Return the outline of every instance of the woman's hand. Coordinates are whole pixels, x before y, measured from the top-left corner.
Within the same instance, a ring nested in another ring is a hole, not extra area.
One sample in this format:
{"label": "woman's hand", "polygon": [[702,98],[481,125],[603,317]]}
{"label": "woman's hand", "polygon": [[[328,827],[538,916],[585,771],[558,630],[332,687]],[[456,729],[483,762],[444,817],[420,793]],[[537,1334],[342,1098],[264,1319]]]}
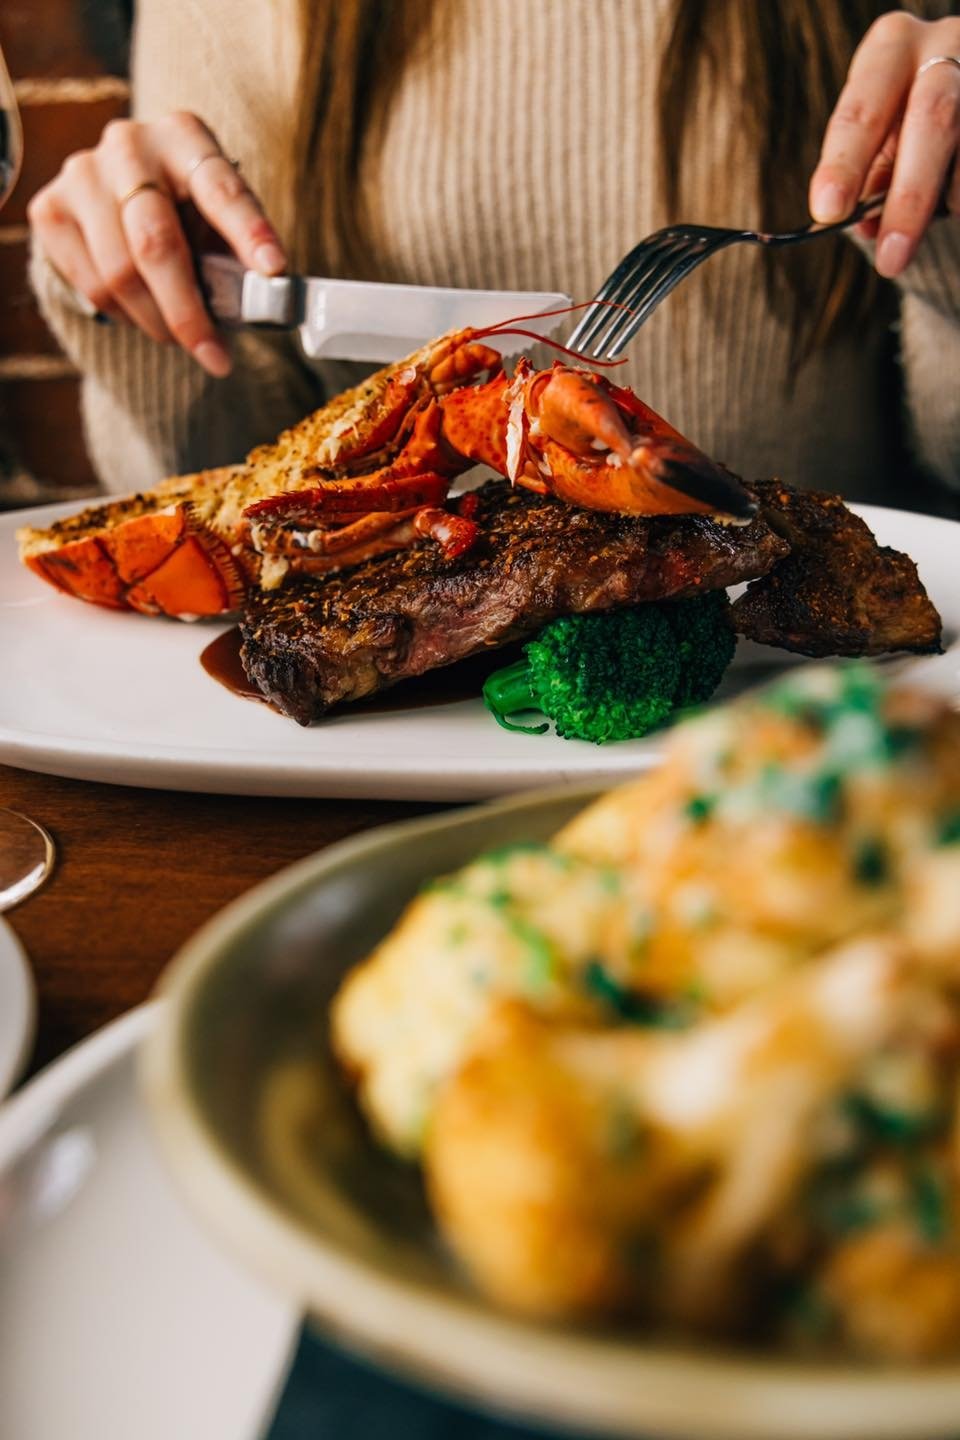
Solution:
{"label": "woman's hand", "polygon": [[[826,223],[844,218],[860,197],[890,188],[881,216],[867,223],[863,232],[877,235],[876,266],[881,276],[894,277],[907,267],[943,196],[952,215],[960,215],[960,166],[957,159],[960,140],[960,18],[925,23],[899,10],[882,15],[870,28],[853,57],[847,80],[827,128],[820,159],[810,184],[810,209],[814,219]],[[943,63],[927,64],[935,57],[956,57]]]}
{"label": "woman's hand", "polygon": [[284,270],[286,259],[276,234],[255,197],[205,125],[195,116],[181,111],[150,123],[122,120],[110,122],[96,148],[70,156],[55,179],[35,194],[28,207],[29,222],[54,267],[98,312],[134,323],[155,341],[180,343],[211,375],[222,376],[230,370],[230,357],[203,303],[177,205],[190,200],[205,220],[225,239],[245,266],[270,275]]}

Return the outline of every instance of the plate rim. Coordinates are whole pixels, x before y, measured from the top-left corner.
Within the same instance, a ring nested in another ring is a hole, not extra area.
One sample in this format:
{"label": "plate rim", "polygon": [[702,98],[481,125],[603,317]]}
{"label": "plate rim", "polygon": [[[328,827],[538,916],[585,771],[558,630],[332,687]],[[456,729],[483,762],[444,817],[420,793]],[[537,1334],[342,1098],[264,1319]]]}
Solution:
{"label": "plate rim", "polygon": [[[209,1232],[197,1223],[194,1211],[182,1205],[182,1196],[162,1155],[158,1156],[137,1080],[136,1057],[144,1038],[155,1025],[163,1003],[152,998],[119,1015],[53,1059],[0,1107],[0,1193],[9,1173],[35,1152],[43,1154],[61,1133],[64,1113],[72,1104],[87,1105],[101,1082],[107,1081],[113,1096],[121,1092],[126,1107],[123,1128],[115,1131],[107,1146],[115,1156],[126,1152],[131,1123],[150,1145],[155,1180],[159,1177],[177,1205],[168,1218],[177,1228],[177,1246],[181,1246],[180,1227],[200,1235],[205,1248],[216,1252],[218,1265],[242,1275],[243,1270],[225,1248],[211,1244]],[[252,1373],[243,1383],[238,1412],[243,1422],[241,1430],[230,1429],[231,1436],[259,1436],[284,1385],[303,1319],[289,1304],[279,1305],[275,1291],[267,1312],[256,1316],[258,1365],[262,1362],[263,1373]],[[34,1368],[43,1366],[43,1374],[50,1374],[50,1343],[29,1340],[25,1379],[17,1384],[20,1403],[29,1400],[28,1421],[36,1418],[31,1399]],[[182,1354],[175,1376],[189,1387],[188,1403],[208,1404],[209,1381],[198,1377],[195,1355],[185,1367]],[[107,1440],[100,1422],[93,1426],[89,1394],[72,1422],[85,1437]],[[142,1302],[143,1291],[121,1286],[110,1304],[132,1314]],[[153,1390],[132,1390],[123,1404],[124,1411],[142,1410]],[[93,1331],[92,1386],[101,1386],[102,1347]],[[46,1291],[53,1288],[60,1297],[67,1282],[60,1268],[47,1273]],[[65,1217],[72,1234],[71,1247],[77,1244],[69,1204],[53,1218],[58,1226]],[[96,1206],[104,1214],[117,1190],[102,1191]],[[62,1379],[67,1388],[77,1385],[68,1363]],[[27,1246],[28,1263],[32,1253],[32,1232],[21,1238]],[[109,1254],[101,1267],[107,1279],[113,1262]],[[129,1199],[121,1199],[128,1212],[124,1225],[130,1226]],[[210,1281],[206,1276],[201,1296],[208,1297]],[[229,1384],[235,1393],[238,1384],[234,1375]],[[98,1146],[98,1164],[105,1151]],[[0,1304],[0,1325],[5,1308]],[[49,1406],[43,1416],[49,1422]]]}
{"label": "plate rim", "polygon": [[[571,787],[382,826],[336,844],[281,871],[213,916],[177,953],[158,986],[164,1008],[138,1059],[148,1113],[174,1178],[201,1219],[248,1264],[333,1331],[386,1367],[499,1411],[567,1428],[582,1424],[609,1435],[683,1437],[700,1432],[724,1440],[864,1440],[912,1440],[955,1433],[960,1401],[960,1363],[918,1369],[815,1364],[783,1358],[710,1353],[674,1345],[590,1337],[531,1325],[468,1296],[436,1295],[422,1285],[383,1275],[373,1264],[339,1252],[246,1175],[194,1101],[186,1077],[186,1035],[191,1000],[249,924],[339,868],[355,864],[371,849],[415,842],[418,834],[455,828],[485,811],[495,814],[536,809],[575,797]],[[579,788],[594,795],[603,785]]]}
{"label": "plate rim", "polygon": [[72,1097],[135,1047],[149,1031],[162,1007],[162,1001],[151,999],[140,1004],[78,1041],[62,1054],[52,1060],[0,1106],[0,1176],[36,1138],[39,1126],[52,1117]]}
{"label": "plate rim", "polygon": [[5,1056],[0,1055],[0,1102],[9,1094],[25,1067],[36,1036],[37,1010],[37,998],[36,985],[26,949],[18,934],[3,914],[0,914],[0,964],[12,961],[9,970],[19,1012],[19,1029],[16,1041],[11,1051]]}
{"label": "plate rim", "polygon": [[[119,761],[123,772],[115,782],[142,787],[235,794],[265,794],[322,798],[374,798],[387,795],[394,800],[475,800],[565,783],[585,783],[595,778],[609,784],[656,760],[657,745],[646,740],[644,752],[613,746],[599,750],[593,768],[581,768],[573,759],[583,753],[578,745],[570,752],[571,766],[566,766],[560,751],[543,768],[530,768],[529,755],[518,749],[515,756],[498,756],[493,763],[468,765],[464,758],[433,753],[428,766],[424,757],[403,765],[378,763],[368,754],[338,754],[335,764],[325,763],[319,754],[277,746],[261,751],[218,743],[204,748],[120,739],[37,735],[24,728],[0,723],[0,754],[5,762],[23,769],[110,784],[109,766]],[[938,527],[960,526],[960,521],[899,508],[850,502],[850,509],[873,527],[879,515],[889,522]],[[92,503],[90,499],[57,503],[0,516],[0,537],[19,528],[77,512]],[[105,504],[124,497],[104,496]]]}

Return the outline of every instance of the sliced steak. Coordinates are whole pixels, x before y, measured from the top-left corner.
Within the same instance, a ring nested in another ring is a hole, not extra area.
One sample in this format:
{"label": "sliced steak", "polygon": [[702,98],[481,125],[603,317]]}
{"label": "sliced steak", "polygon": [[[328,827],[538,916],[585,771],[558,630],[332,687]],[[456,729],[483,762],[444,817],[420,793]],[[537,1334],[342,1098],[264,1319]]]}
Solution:
{"label": "sliced steak", "polygon": [[839,497],[815,492],[800,492],[772,481],[750,486],[765,522],[789,543],[791,553],[763,577],[754,581],[733,607],[733,621],[738,632],[752,640],[813,656],[861,656],[903,650],[925,653],[940,650],[941,619],[918,576],[915,563],[905,554],[878,544],[866,523],[847,508]]}
{"label": "sliced steak", "polygon": [[605,610],[656,599],[683,598],[764,574],[789,548],[760,518],[743,527],[726,526],[700,516],[639,518],[579,510],[494,480],[476,492],[481,538],[467,554],[447,562],[430,541],[369,561],[348,572],[316,580],[301,579],[275,591],[253,595],[242,624],[242,659],[247,675],[271,703],[304,725],[340,702],[358,700],[399,681],[526,636],[560,615]]}

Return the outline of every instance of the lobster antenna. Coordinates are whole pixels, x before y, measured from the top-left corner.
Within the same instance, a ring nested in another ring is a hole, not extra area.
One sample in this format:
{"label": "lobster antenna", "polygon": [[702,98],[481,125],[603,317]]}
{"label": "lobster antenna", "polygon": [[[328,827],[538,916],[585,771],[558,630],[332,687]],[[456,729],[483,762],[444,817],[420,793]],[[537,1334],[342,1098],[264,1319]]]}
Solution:
{"label": "lobster antenna", "polygon": [[[478,337],[488,337],[503,334],[519,335],[545,345],[582,362],[586,357],[552,338],[520,327],[519,322],[569,314],[597,305],[628,311],[632,308],[619,302],[606,300],[600,301],[592,300],[550,310],[516,316],[475,332]],[[591,366],[602,368],[614,368],[627,364],[626,357],[615,360],[590,359]]]}

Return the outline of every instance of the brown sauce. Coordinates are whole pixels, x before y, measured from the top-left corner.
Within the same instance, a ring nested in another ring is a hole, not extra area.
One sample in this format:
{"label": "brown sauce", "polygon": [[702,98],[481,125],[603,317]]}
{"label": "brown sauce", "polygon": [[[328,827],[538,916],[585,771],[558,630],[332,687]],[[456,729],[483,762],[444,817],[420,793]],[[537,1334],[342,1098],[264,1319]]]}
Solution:
{"label": "brown sauce", "polygon": [[[441,706],[479,697],[485,680],[492,671],[518,658],[518,646],[506,649],[482,653],[402,682],[382,692],[333,713],[353,712],[363,714],[392,712],[416,708]],[[204,648],[200,656],[200,664],[212,678],[236,695],[263,703],[267,703],[245,674],[240,657],[241,638],[239,626],[220,635]]]}
{"label": "brown sauce", "polygon": [[235,626],[217,637],[205,647],[200,656],[200,662],[204,670],[215,680],[231,692],[244,698],[263,702],[264,698],[260,692],[247,678],[240,659],[241,635],[239,626]]}

